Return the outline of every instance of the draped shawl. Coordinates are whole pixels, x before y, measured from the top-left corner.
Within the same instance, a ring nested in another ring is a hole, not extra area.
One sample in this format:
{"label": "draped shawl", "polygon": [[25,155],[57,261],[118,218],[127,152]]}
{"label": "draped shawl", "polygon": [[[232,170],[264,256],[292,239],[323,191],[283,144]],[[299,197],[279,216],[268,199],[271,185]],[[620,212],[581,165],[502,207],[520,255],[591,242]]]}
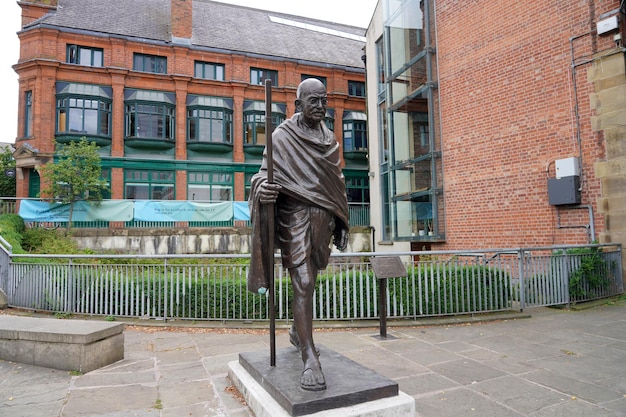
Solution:
{"label": "draped shawl", "polygon": [[[292,118],[286,120],[276,128],[272,136],[273,156],[273,181],[282,186],[281,192],[306,204],[323,208],[335,215],[336,229],[348,229],[348,210],[345,183],[341,169],[339,146],[332,131],[326,128],[325,123],[320,123],[324,137],[324,141],[308,134],[299,126],[302,122],[300,113],[296,113]],[[249,202],[252,225],[251,263],[248,279],[248,289],[256,293],[260,287],[269,288],[264,264],[267,235],[266,224],[268,215],[267,206],[259,203],[259,188],[262,183],[267,181],[267,155],[265,151],[260,171],[252,177]],[[328,245],[329,242],[314,242],[312,243]]]}

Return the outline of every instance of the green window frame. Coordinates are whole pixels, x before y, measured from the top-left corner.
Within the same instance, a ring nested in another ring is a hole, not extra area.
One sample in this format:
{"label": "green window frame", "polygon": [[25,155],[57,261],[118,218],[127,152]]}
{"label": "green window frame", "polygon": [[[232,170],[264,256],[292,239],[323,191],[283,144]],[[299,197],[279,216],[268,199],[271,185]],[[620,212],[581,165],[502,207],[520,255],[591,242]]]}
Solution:
{"label": "green window frame", "polygon": [[24,137],[28,137],[32,136],[33,121],[32,100],[32,95],[33,97],[32,91],[26,91],[24,95],[24,101],[25,99],[24,108]]}
{"label": "green window frame", "polygon": [[71,134],[95,136],[111,137],[111,115],[112,107],[111,100],[107,100],[100,97],[78,96],[57,96],[57,115],[56,134]]}
{"label": "green window frame", "polygon": [[127,102],[125,106],[125,115],[126,119],[125,128],[125,138],[136,138],[162,140],[168,140],[173,141],[175,138],[175,106],[162,103],[134,102]]}
{"label": "green window frame", "polygon": [[278,73],[276,70],[272,70],[259,68],[250,68],[250,83],[254,85],[263,85],[265,79],[270,79],[272,82],[272,86],[278,86]]}
{"label": "green window frame", "polygon": [[103,199],[110,199],[111,197],[111,169],[109,168],[101,168],[101,173],[100,178],[105,180],[106,182],[106,188],[101,191],[101,195]]}
{"label": "green window frame", "polygon": [[234,197],[234,177],[233,173],[208,171],[207,172],[195,171],[189,171],[188,176],[187,199],[195,201],[233,201]]}
{"label": "green window frame", "polygon": [[343,144],[344,152],[348,152],[364,150],[368,150],[367,131],[367,122],[364,120],[343,120]]}
{"label": "green window frame", "polygon": [[199,61],[195,61],[194,66],[194,77],[199,78],[213,80],[224,81],[224,68],[225,68],[223,64],[214,63]]}
{"label": "green window frame", "polygon": [[139,199],[156,200],[175,200],[175,171],[145,170],[125,170],[124,175],[124,187],[125,199],[131,199],[135,200]]}
{"label": "green window frame", "polygon": [[68,63],[86,66],[99,67],[103,67],[103,49],[83,46],[74,44],[67,44],[66,53],[66,62]]}
{"label": "green window frame", "polygon": [[[244,112],[244,145],[266,145],[265,122],[265,113],[256,111],[249,112]],[[272,123],[275,128],[277,126],[285,120],[285,116],[280,114],[272,113]]]}
{"label": "green window frame", "polygon": [[212,143],[219,143],[232,144],[233,130],[233,115],[232,111],[222,108],[200,107],[196,108],[187,108],[187,139],[189,142]]}
{"label": "green window frame", "polygon": [[348,95],[351,96],[361,97],[365,97],[366,93],[365,87],[365,83],[360,81],[350,81],[349,79],[348,84]]}
{"label": "green window frame", "polygon": [[249,200],[251,190],[251,186],[252,178],[255,174],[256,173],[245,173],[244,178],[244,200],[247,201]]}
{"label": "green window frame", "polygon": [[346,175],[345,179],[347,196],[349,203],[370,203],[369,185],[369,181],[368,177],[353,177]]}
{"label": "green window frame", "polygon": [[138,53],[133,53],[133,70],[138,71],[154,73],[163,74],[167,74],[167,58],[161,56]]}

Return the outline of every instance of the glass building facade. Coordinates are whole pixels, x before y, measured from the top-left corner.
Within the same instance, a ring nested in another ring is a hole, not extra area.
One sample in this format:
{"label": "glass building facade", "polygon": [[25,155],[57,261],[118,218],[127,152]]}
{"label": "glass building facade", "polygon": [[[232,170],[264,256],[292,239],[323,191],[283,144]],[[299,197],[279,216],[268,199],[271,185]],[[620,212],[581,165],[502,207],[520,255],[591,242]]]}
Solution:
{"label": "glass building facade", "polygon": [[379,164],[383,234],[383,239],[401,241],[441,241],[444,237],[441,143],[438,126],[438,100],[435,37],[434,0],[384,0],[382,4],[383,12],[383,33],[376,43],[376,52],[378,107]]}

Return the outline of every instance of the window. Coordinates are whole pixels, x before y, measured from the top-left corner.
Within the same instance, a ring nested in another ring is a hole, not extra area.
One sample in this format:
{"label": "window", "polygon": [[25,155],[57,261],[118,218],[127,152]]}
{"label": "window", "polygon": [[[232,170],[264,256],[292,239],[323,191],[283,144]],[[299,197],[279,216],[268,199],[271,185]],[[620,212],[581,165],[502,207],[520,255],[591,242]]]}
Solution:
{"label": "window", "polygon": [[[251,101],[246,100],[244,103],[244,145],[258,145],[262,146],[266,144],[265,125],[265,102]],[[277,126],[285,120],[286,110],[285,104],[272,103],[272,123],[275,128]]]}
{"label": "window", "polygon": [[133,69],[137,71],[165,74],[167,73],[167,61],[166,57],[157,56],[138,53],[134,53],[133,60]]}
{"label": "window", "polygon": [[94,135],[111,137],[111,101],[96,97],[83,97],[61,96],[57,95],[57,134],[67,133],[81,135]]}
{"label": "window", "polygon": [[233,105],[231,99],[204,96],[188,95],[187,100],[187,140],[191,142],[232,144],[233,126],[232,127],[233,114],[232,109]]}
{"label": "window", "polygon": [[272,82],[273,87],[278,85],[278,72],[274,70],[261,69],[257,68],[250,68],[250,83],[256,85],[264,85],[264,80],[269,78]]}
{"label": "window", "polygon": [[322,82],[325,85],[323,86],[327,86],[327,78],[322,76],[310,75],[306,74],[302,74],[301,79],[301,81],[303,81],[308,78],[315,78]]}
{"label": "window", "polygon": [[221,109],[190,109],[188,112],[188,140],[196,142],[232,143],[232,112],[227,112]]}
{"label": "window", "polygon": [[[244,144],[249,145],[266,145],[265,124],[265,114],[260,112],[249,112],[244,114]],[[272,121],[274,128],[285,120],[284,115],[272,114]]]}
{"label": "window", "polygon": [[365,97],[365,84],[364,82],[354,81],[348,81],[348,93],[350,96]]}
{"label": "window", "polygon": [[207,172],[189,172],[188,177],[188,181],[187,200],[214,201],[233,201],[233,175],[229,173]]}
{"label": "window", "polygon": [[125,170],[125,198],[130,199],[175,200],[175,176],[173,171],[160,171],[138,170]]}
{"label": "window", "polygon": [[66,63],[77,64],[85,66],[102,67],[103,65],[103,49],[80,46],[81,45],[68,44],[67,46]]}
{"label": "window", "polygon": [[349,177],[347,175],[345,179],[346,185],[347,198],[349,203],[369,203],[370,199],[369,194],[369,186],[367,177]]}
{"label": "window", "polygon": [[244,177],[245,189],[244,201],[248,201],[250,196],[251,188],[252,177],[256,174],[254,173],[246,173]]}
{"label": "window", "polygon": [[367,150],[368,145],[367,142],[367,123],[365,114],[358,112],[348,112],[344,115],[343,128],[343,142],[344,152],[349,152]]}
{"label": "window", "polygon": [[100,178],[106,181],[106,188],[101,191],[101,195],[103,199],[110,199],[111,197],[111,169],[109,168],[102,168]]}
{"label": "window", "polygon": [[224,65],[222,64],[211,63],[198,61],[195,61],[194,70],[194,77],[199,78],[223,81],[224,79]]}
{"label": "window", "polygon": [[174,107],[157,104],[146,104],[134,103],[126,105],[126,137],[130,137],[151,139],[174,140]]}
{"label": "window", "polygon": [[32,91],[26,91],[24,96],[25,100],[24,117],[24,137],[28,137],[32,136],[33,121],[32,102]]}
{"label": "window", "polygon": [[99,138],[105,138],[105,141],[111,138],[112,102],[112,88],[108,86],[61,82],[56,82],[56,132],[57,140],[61,139],[74,140],[67,136],[74,135],[78,137],[85,136],[101,145]]}

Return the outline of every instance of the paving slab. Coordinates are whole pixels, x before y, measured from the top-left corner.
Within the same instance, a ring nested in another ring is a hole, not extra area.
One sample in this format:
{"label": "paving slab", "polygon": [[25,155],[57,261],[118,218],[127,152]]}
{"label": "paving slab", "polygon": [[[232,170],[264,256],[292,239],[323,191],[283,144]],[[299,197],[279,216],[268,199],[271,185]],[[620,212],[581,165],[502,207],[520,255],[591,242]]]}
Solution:
{"label": "paving slab", "polygon": [[[538,308],[527,309],[523,315],[511,314],[486,323],[476,319],[463,323],[460,319],[416,322],[411,327],[388,322],[388,333],[396,337],[393,341],[375,339],[378,328],[339,328],[329,323],[319,323],[314,335],[316,341],[398,383],[400,390],[414,399],[416,417],[476,416],[488,417],[626,417],[626,299],[614,303],[578,311]],[[140,326],[129,322],[124,332],[124,359],[96,370],[81,374],[0,360],[0,417],[218,417],[253,417],[253,412],[228,378],[228,363],[236,360],[241,352],[269,349],[269,336],[266,330],[210,328],[185,323],[171,329],[166,323],[141,322],[152,326]],[[277,347],[289,347],[287,332],[282,329],[277,332]],[[2,311],[0,315],[12,314],[10,309]],[[71,324],[71,319],[58,321]]]}

